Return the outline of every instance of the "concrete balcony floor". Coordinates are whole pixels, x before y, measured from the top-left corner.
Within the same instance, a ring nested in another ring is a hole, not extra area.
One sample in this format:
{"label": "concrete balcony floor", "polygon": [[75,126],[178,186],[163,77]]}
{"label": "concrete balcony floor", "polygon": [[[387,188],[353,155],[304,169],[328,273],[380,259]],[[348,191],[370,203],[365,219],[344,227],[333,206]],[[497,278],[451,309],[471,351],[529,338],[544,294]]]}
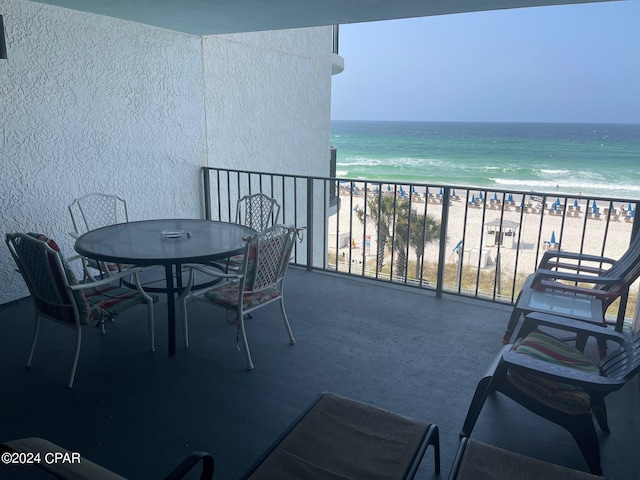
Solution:
{"label": "concrete balcony floor", "polygon": [[[297,344],[289,346],[277,304],[262,308],[246,323],[255,369],[246,371],[243,354],[236,349],[236,326],[226,323],[224,310],[190,301],[190,348],[182,348],[182,331],[179,327],[177,356],[168,358],[166,340],[166,299],[156,305],[156,353],[147,352],[146,310],[140,306],[118,317],[103,337],[95,327],[86,327],[74,389],[65,388],[73,349],[73,332],[44,321],[31,370],[24,369],[33,323],[30,299],[1,306],[2,332],[0,339],[0,440],[33,436],[45,437],[128,478],[144,480],[163,477],[192,450],[206,450],[216,458],[216,479],[237,479],[320,392],[331,391],[408,416],[438,424],[441,436],[442,474],[433,474],[433,451],[427,451],[417,479],[447,478],[458,444],[458,435],[475,387],[499,349],[510,307],[445,295],[440,299],[427,292],[336,275],[290,268],[286,283],[286,306]],[[517,452],[585,471],[586,465],[571,436],[566,431],[534,415],[499,394],[489,399],[474,432],[474,438]],[[608,397],[611,434],[601,436],[602,464],[608,479],[637,479],[640,463],[636,448],[640,439],[639,386],[638,378]],[[32,467],[0,467],[0,478],[46,478]]]}

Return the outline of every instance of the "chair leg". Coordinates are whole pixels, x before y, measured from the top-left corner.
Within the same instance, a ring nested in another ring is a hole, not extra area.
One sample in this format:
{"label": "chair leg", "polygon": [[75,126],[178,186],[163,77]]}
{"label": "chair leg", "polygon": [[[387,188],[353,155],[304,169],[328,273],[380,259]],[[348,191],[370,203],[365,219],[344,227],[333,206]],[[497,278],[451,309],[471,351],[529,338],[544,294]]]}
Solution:
{"label": "chair leg", "polygon": [[150,351],[155,353],[155,330],[154,319],[153,304],[153,300],[147,304],[148,312],[148,325],[150,341]]}
{"label": "chair leg", "polygon": [[254,369],[248,344],[244,322],[243,314],[240,309],[237,314],[237,321],[241,336],[242,337],[243,347],[247,364],[247,369],[250,370]]}
{"label": "chair leg", "polygon": [[[153,298],[143,289],[137,273],[133,273],[133,280],[136,286],[138,291],[143,297],[147,306],[148,312],[148,325],[150,341],[150,351],[155,353],[155,337],[154,314],[153,307],[154,303]],[[104,332],[104,323],[103,325],[103,334]]]}
{"label": "chair leg", "polygon": [[601,476],[603,474],[601,466],[599,442],[591,416],[585,413],[581,418],[576,420],[570,431],[580,450],[592,474]]}
{"label": "chair leg", "polygon": [[35,323],[33,335],[29,353],[27,358],[26,367],[30,367],[34,353],[39,333],[40,323],[40,317],[36,312],[35,317]]}
{"label": "chair leg", "polygon": [[522,312],[517,306],[517,301],[516,305],[513,310],[509,320],[507,328],[505,332],[502,340],[503,344],[508,344],[510,341],[518,321]]}
{"label": "chair leg", "polygon": [[292,332],[285,309],[284,303],[284,299],[282,296],[280,299],[280,306],[284,321],[289,337],[291,345],[295,344],[295,339]]}
{"label": "chair leg", "polygon": [[475,391],[462,428],[461,436],[468,437],[470,436],[488,396],[492,392],[496,390],[496,384],[501,384],[502,378],[506,376],[506,369],[502,363],[502,353],[511,347],[509,345],[504,347],[501,351],[494,359],[488,370],[478,384]]}
{"label": "chair leg", "polygon": [[185,348],[188,348],[189,344],[188,322],[187,311],[186,298],[179,298],[181,310],[183,325],[184,336],[185,344]]}
{"label": "chair leg", "polygon": [[610,429],[608,424],[606,404],[605,403],[604,398],[591,395],[591,407],[594,416],[598,424],[602,431],[606,433],[610,433]]}
{"label": "chair leg", "polygon": [[477,386],[465,419],[463,425],[461,436],[468,437],[470,436],[481,411],[491,390],[490,388],[492,379],[490,375],[480,380]]}
{"label": "chair leg", "polygon": [[78,326],[76,329],[76,342],[74,356],[69,380],[68,384],[68,388],[72,388],[75,376],[77,365],[78,363],[81,344],[81,327]]}

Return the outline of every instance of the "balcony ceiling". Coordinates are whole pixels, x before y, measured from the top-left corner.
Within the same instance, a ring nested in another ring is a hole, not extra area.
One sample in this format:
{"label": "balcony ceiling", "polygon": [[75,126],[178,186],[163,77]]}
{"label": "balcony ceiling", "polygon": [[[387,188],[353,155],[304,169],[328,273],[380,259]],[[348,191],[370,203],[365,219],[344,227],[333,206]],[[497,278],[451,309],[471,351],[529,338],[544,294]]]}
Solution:
{"label": "balcony ceiling", "polygon": [[39,2],[80,11],[109,16],[190,34],[205,35],[282,29],[375,21],[523,7],[591,2],[603,0],[374,0],[163,0],[41,0]]}

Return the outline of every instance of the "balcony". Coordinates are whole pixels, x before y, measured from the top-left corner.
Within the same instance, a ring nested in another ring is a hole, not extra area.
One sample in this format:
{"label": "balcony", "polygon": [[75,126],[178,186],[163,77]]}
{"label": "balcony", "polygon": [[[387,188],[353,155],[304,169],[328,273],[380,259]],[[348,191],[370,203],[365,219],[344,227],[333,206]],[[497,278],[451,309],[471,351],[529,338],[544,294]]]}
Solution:
{"label": "balcony", "polygon": [[[0,338],[2,356],[0,410],[1,440],[30,436],[43,436],[129,478],[161,478],[191,450],[207,450],[216,457],[216,479],[237,479],[320,392],[332,391],[440,425],[443,471],[439,477],[433,473],[433,457],[427,453],[417,479],[447,478],[458,443],[458,435],[476,383],[500,348],[502,335],[511,307],[445,293],[438,299],[435,292],[335,273],[290,268],[286,282],[287,310],[298,344],[289,346],[277,304],[259,310],[246,325],[256,369],[245,371],[243,355],[235,348],[236,328],[225,321],[225,312],[197,302],[189,303],[191,344],[171,359],[166,352],[166,300],[155,306],[157,352],[148,353],[145,313],[135,309],[118,317],[103,336],[93,327],[85,327],[78,371],[73,391],[65,388],[73,343],[72,333],[45,321],[31,370],[23,368],[32,332],[32,306],[28,300],[0,306],[4,334]],[[583,471],[587,467],[568,432],[531,414],[504,397],[498,395],[488,401],[473,434],[478,440]],[[640,386],[637,376],[629,385],[607,398],[612,433],[601,437],[603,469],[608,479],[634,478],[640,466],[635,447],[640,439],[637,405]],[[1,478],[36,478],[31,467],[0,467]]]}

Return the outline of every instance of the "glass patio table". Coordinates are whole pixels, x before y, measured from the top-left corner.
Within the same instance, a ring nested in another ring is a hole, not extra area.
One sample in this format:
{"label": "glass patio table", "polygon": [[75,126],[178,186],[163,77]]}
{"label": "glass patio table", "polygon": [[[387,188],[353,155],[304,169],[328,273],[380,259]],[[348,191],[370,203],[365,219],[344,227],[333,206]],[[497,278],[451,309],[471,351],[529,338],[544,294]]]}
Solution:
{"label": "glass patio table", "polygon": [[[164,267],[166,288],[156,288],[152,290],[167,293],[168,333],[168,355],[174,357],[176,349],[176,328],[175,295],[182,292],[182,265],[189,263],[205,264],[243,253],[245,248],[244,237],[256,232],[250,228],[232,223],[195,219],[161,219],[132,222],[112,225],[87,232],[78,238],[75,243],[75,249],[80,255],[100,261],[141,266],[159,265]],[[198,285],[193,288],[201,288],[207,285]]]}

